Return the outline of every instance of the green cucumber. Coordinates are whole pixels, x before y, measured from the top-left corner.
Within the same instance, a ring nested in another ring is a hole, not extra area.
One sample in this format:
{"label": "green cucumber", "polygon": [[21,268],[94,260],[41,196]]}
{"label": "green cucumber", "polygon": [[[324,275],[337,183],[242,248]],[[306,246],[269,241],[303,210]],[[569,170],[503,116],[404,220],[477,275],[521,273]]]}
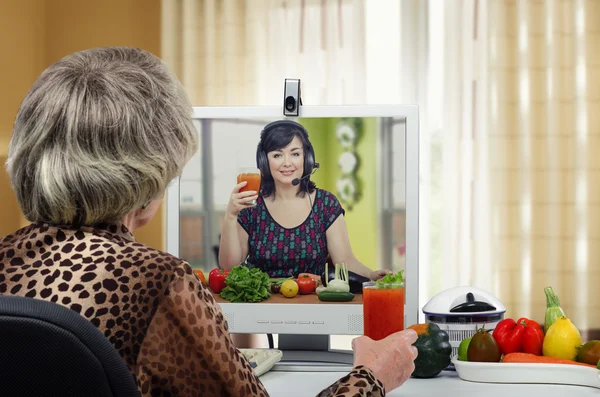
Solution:
{"label": "green cucumber", "polygon": [[318,294],[318,299],[322,301],[335,302],[346,302],[354,300],[354,294],[349,292],[337,292],[327,291],[323,291]]}

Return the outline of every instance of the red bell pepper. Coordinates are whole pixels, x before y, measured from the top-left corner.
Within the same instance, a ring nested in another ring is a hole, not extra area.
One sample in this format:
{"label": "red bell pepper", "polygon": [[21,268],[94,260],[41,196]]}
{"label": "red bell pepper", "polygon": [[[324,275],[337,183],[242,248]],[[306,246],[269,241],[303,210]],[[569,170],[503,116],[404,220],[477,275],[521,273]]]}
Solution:
{"label": "red bell pepper", "polygon": [[529,326],[536,327],[541,329],[541,325],[535,321],[527,318],[522,317],[517,320],[517,323],[524,323],[525,326]]}
{"label": "red bell pepper", "polygon": [[523,343],[523,337],[525,330],[525,325],[521,322],[517,323],[510,317],[499,322],[493,330],[493,336],[497,343],[502,354],[507,354],[522,351]]}
{"label": "red bell pepper", "polygon": [[532,354],[540,356],[542,355],[542,350],[544,337],[544,333],[542,329],[540,324],[532,320],[525,318],[520,318],[517,322],[525,325],[525,331],[523,337],[523,352]]}
{"label": "red bell pepper", "polygon": [[225,280],[228,274],[229,274],[229,270],[225,270],[216,268],[209,273],[209,287],[214,293],[219,294],[226,286]]}

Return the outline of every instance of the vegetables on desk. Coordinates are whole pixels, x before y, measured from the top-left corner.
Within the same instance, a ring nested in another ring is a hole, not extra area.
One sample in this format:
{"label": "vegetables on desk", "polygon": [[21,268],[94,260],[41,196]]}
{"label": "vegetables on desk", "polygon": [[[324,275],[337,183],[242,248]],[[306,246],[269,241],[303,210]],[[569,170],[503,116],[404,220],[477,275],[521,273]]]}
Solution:
{"label": "vegetables on desk", "polygon": [[467,358],[469,362],[499,362],[501,357],[501,351],[494,337],[489,332],[492,330],[485,330],[485,324],[482,328],[478,329],[476,333],[473,335],[467,351]]}
{"label": "vegetables on desk", "polygon": [[459,345],[458,352],[458,360],[461,361],[468,361],[467,355],[468,347],[470,343],[471,339],[471,336],[467,338],[463,339]]}
{"label": "vegetables on desk", "polygon": [[439,326],[433,323],[426,323],[424,324],[417,324],[409,326],[408,329],[413,329],[417,332],[418,338],[413,344],[418,350],[418,355],[414,362],[415,368],[411,376],[417,378],[431,378],[436,376],[451,363],[452,346],[450,345],[448,333],[440,329]]}
{"label": "vegetables on desk", "polygon": [[314,278],[313,278],[307,274],[304,274],[299,276],[296,282],[298,284],[299,292],[301,295],[305,295],[310,294],[314,292],[317,286],[317,284]]}
{"label": "vegetables on desk", "polygon": [[600,363],[600,340],[592,340],[585,343],[579,350],[577,361],[594,365]]}
{"label": "vegetables on desk", "polygon": [[287,277],[289,278],[272,278],[270,279],[271,291],[274,295],[280,293],[281,286],[284,281],[294,279],[291,277]]}
{"label": "vegetables on desk", "polygon": [[525,324],[525,331],[523,337],[523,348],[522,350],[524,353],[528,353],[540,356],[543,354],[543,341],[545,337],[543,330],[540,324],[533,320],[525,318],[521,318],[516,322]]}
{"label": "vegetables on desk", "polygon": [[260,302],[270,297],[269,288],[270,290],[270,280],[268,275],[257,268],[250,269],[242,265],[235,267],[230,271],[225,280],[226,286],[221,292],[220,296],[224,299],[233,302],[249,302],[253,303]]}
{"label": "vegetables on desk", "polygon": [[[372,281],[370,279],[359,274],[347,270],[347,265],[343,265],[346,266],[347,276],[347,282],[349,286],[349,292],[354,293],[362,293],[363,285],[364,282]],[[337,265],[328,272],[327,263],[325,272],[321,277],[321,281],[322,285],[327,285],[327,279],[333,279],[337,278],[335,270],[339,265]]]}
{"label": "vegetables on desk", "polygon": [[559,318],[566,316],[563,310],[560,305],[560,301],[557,295],[553,291],[552,287],[549,286],[543,289],[546,296],[546,301],[545,322],[544,326],[545,328],[545,332],[547,332],[554,322]]}
{"label": "vegetables on desk", "polygon": [[339,292],[329,291],[325,290],[317,294],[319,300],[323,301],[334,302],[345,302],[352,301],[356,295],[350,292]]}
{"label": "vegetables on desk", "polygon": [[350,292],[350,288],[348,282],[348,269],[346,264],[335,264],[335,269],[334,278],[331,280],[329,280],[328,273],[328,265],[326,262],[325,276],[324,285],[326,286],[326,290],[332,292]]}
{"label": "vegetables on desk", "polygon": [[575,365],[586,366],[594,368],[597,366],[570,360],[568,360],[545,356],[538,356],[533,354],[525,353],[509,353],[511,354],[504,355],[502,359],[502,363],[531,363],[554,364],[562,364]]}
{"label": "vegetables on desk", "polygon": [[303,278],[307,276],[315,280],[316,285],[318,286],[322,284],[322,277],[318,275],[310,273],[301,273],[298,275],[298,279]]}
{"label": "vegetables on desk", "polygon": [[315,291],[317,293],[315,294],[320,294],[322,292],[327,290],[327,287],[323,285],[321,285],[317,287]]}
{"label": "vegetables on desk", "polygon": [[497,343],[502,354],[508,354],[518,352],[524,352],[538,355],[542,355],[542,347],[544,338],[544,334],[540,325],[534,321],[523,317],[516,321],[511,318],[504,319],[497,324],[493,332],[493,336]]}
{"label": "vegetables on desk", "polygon": [[199,269],[194,269],[194,271],[201,281],[201,283],[205,286],[207,286],[207,282],[204,273]]}
{"label": "vegetables on desk", "polygon": [[546,333],[543,343],[543,355],[561,359],[572,360],[576,360],[580,346],[582,345],[582,339],[579,331],[568,318],[563,316],[555,320],[553,324],[549,328]]}
{"label": "vegetables on desk", "polygon": [[507,354],[522,351],[523,343],[523,337],[525,330],[525,325],[522,323],[517,323],[513,318],[507,318],[498,323],[493,331],[493,336],[497,343],[502,354]]}
{"label": "vegetables on desk", "polygon": [[292,298],[296,296],[298,294],[299,288],[298,284],[292,279],[291,279],[284,281],[281,285],[280,289],[280,293],[284,296],[288,298]]}
{"label": "vegetables on desk", "polygon": [[354,300],[354,294],[350,292],[350,288],[348,282],[348,270],[346,264],[336,264],[334,278],[329,281],[328,272],[328,264],[326,264],[324,284],[326,288],[318,288],[317,292],[319,300],[324,301],[331,301],[344,302]]}
{"label": "vegetables on desk", "polygon": [[210,289],[215,293],[218,294],[226,287],[225,280],[230,271],[216,268],[209,273],[209,279],[208,281]]}

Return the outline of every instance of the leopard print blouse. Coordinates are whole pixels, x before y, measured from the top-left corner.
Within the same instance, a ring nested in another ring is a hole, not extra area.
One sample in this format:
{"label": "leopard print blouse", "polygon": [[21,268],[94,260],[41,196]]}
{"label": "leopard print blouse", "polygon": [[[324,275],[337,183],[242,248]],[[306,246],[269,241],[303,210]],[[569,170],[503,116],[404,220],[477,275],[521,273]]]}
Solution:
{"label": "leopard print blouse", "polygon": [[[48,300],[70,308],[88,319],[103,332],[124,359],[138,383],[142,396],[269,396],[247,361],[232,343],[222,311],[187,263],[170,255],[136,242],[130,231],[123,225],[106,224],[80,228],[60,227],[43,224],[32,224],[0,240],[0,293]],[[321,392],[318,396],[383,396],[385,391],[381,382],[366,367],[357,367],[346,376]]]}

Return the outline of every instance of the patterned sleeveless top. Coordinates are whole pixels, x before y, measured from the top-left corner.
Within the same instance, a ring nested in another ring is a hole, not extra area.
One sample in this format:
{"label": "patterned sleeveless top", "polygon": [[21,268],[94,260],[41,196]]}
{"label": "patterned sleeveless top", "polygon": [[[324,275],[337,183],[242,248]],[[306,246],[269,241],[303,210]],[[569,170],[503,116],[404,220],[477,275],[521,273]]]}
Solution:
{"label": "patterned sleeveless top", "polygon": [[329,254],[327,248],[326,231],[340,215],[346,214],[338,200],[332,193],[317,188],[312,210],[304,222],[293,228],[286,228],[277,223],[270,214],[262,197],[258,198],[256,206],[242,210],[238,215],[238,222],[248,234],[249,253],[246,261],[249,267],[257,267],[264,271],[272,278],[295,276],[304,272],[320,275],[324,273],[324,267]]}

